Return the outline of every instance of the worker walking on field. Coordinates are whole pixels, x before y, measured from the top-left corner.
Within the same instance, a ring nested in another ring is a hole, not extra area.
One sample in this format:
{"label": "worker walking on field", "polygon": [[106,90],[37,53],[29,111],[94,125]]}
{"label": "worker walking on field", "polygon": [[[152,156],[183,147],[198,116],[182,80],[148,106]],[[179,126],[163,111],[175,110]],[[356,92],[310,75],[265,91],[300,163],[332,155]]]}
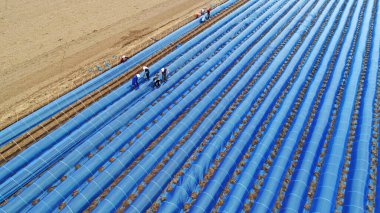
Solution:
{"label": "worker walking on field", "polygon": [[150,71],[148,67],[144,66],[143,68],[144,74],[144,78],[148,80],[149,82],[150,78]]}
{"label": "worker walking on field", "polygon": [[138,79],[140,78],[140,75],[138,74],[134,76],[132,80],[132,85],[133,89],[138,89],[139,87]]}
{"label": "worker walking on field", "polygon": [[161,78],[162,82],[166,82],[167,80],[167,76],[169,72],[167,68],[162,68],[161,71]]}

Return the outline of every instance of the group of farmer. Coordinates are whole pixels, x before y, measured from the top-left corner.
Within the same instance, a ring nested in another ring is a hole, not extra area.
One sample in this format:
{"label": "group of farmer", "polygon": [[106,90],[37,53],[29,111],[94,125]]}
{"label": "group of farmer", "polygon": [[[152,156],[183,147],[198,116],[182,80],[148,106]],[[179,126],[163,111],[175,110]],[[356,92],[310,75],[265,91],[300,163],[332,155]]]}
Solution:
{"label": "group of farmer", "polygon": [[[162,85],[161,84],[166,82],[168,78],[168,73],[169,73],[168,69],[164,67],[157,73],[153,76],[151,84],[153,88],[158,88]],[[132,79],[132,85],[133,89],[137,89],[139,88],[139,84],[138,79],[141,77],[140,74],[136,74]],[[143,70],[143,78],[147,80],[148,81],[150,81],[150,71],[148,67],[144,65]]]}
{"label": "group of farmer", "polygon": [[[160,71],[153,76],[152,80],[152,84],[151,84],[153,88],[157,88],[161,86],[161,84],[166,82],[168,78],[169,70],[165,67],[163,67]],[[139,88],[139,80],[141,77],[141,75],[140,74],[136,74],[132,79],[132,88],[135,90]],[[143,66],[143,70],[142,74],[144,79],[147,79],[145,80],[150,81],[151,77],[150,75],[150,71],[149,67],[145,66]],[[125,62],[129,59],[127,56],[123,55],[121,58],[120,63],[124,63]]]}

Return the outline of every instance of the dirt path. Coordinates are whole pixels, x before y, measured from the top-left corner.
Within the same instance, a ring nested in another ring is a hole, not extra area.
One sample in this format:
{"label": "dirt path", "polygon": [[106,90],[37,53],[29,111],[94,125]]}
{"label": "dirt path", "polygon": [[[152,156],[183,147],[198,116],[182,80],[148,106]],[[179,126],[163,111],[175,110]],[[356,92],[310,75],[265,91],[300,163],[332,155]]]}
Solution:
{"label": "dirt path", "polygon": [[201,0],[197,1],[179,0],[112,0],[84,0],[80,1],[66,0],[46,0],[34,1],[22,0],[16,1],[0,0],[0,124],[1,129],[23,116],[35,110],[74,88],[78,84],[98,75],[99,71],[89,72],[97,64],[102,65],[106,59],[111,63],[116,62],[118,57],[124,53],[130,54],[153,42],[151,38],[160,37],[186,21],[200,8],[221,2],[216,0]]}

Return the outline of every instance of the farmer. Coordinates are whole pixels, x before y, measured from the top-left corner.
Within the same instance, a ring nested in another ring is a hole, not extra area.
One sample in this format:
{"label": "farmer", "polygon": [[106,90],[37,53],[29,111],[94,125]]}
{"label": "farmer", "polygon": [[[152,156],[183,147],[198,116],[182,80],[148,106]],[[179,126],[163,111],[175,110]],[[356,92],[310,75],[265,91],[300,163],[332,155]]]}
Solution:
{"label": "farmer", "polygon": [[201,16],[200,21],[201,23],[205,22],[207,18],[206,11],[203,7],[200,12]]}
{"label": "farmer", "polygon": [[211,15],[211,9],[212,11],[211,7],[207,9],[207,19],[210,19]]}
{"label": "farmer", "polygon": [[164,82],[168,81],[167,80],[167,76],[169,72],[167,68],[162,68],[161,71],[161,80]]}
{"label": "farmer", "polygon": [[148,80],[149,82],[150,78],[150,71],[148,67],[147,66],[143,66],[144,76],[144,78]]}
{"label": "farmer", "polygon": [[200,15],[204,15],[206,12],[207,11],[203,8],[202,8],[200,13],[202,14]]}
{"label": "farmer", "polygon": [[133,89],[138,89],[139,87],[138,79],[140,78],[140,75],[138,74],[134,76],[132,80],[132,85]]}
{"label": "farmer", "polygon": [[126,62],[129,58],[126,56],[124,54],[121,58],[120,63],[122,63]]}
{"label": "farmer", "polygon": [[153,78],[153,87],[156,88],[160,87],[160,82],[158,74],[156,74]]}

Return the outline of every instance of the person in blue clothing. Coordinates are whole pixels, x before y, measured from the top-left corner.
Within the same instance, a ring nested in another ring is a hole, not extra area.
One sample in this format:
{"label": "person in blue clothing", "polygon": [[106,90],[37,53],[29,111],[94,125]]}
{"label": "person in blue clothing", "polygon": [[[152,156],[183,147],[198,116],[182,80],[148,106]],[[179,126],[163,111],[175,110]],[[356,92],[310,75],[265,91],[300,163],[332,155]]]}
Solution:
{"label": "person in blue clothing", "polygon": [[138,89],[139,87],[138,79],[140,78],[140,75],[138,74],[134,76],[132,80],[132,85],[133,89]]}

